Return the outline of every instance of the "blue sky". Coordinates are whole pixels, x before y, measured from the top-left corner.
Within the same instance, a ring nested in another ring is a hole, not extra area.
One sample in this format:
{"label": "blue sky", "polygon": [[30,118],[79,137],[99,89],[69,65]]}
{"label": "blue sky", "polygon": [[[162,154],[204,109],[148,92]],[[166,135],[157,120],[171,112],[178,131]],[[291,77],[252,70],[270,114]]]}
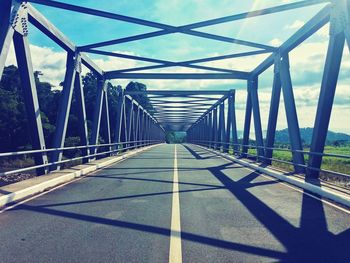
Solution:
{"label": "blue sky", "polygon": [[[244,1],[224,0],[153,0],[132,1],[90,0],[85,1],[73,0],[59,0],[59,1],[107,11],[177,26],[277,5],[285,3],[298,2],[286,0],[248,0]],[[327,25],[290,54],[291,68],[297,107],[301,127],[309,127],[313,124],[324,64],[328,40],[328,30]],[[105,47],[99,49],[135,55],[175,61],[179,61],[256,50],[252,48],[228,43],[223,43],[180,34],[173,34],[141,41]],[[273,46],[278,46],[295,32],[325,5],[321,4],[310,7],[259,17],[197,29],[201,31],[251,41]],[[83,45],[158,30],[153,28],[67,11],[33,4],[41,12],[69,38],[78,45]],[[46,80],[57,85],[64,77],[65,53],[49,39],[33,27],[30,27],[30,37],[34,68],[43,72]],[[237,89],[237,112],[239,125],[243,125],[246,83],[242,81],[228,81],[190,80],[182,81],[166,80],[150,81],[141,80],[151,89]],[[331,129],[350,133],[350,119],[349,114],[350,106],[350,75],[350,61],[348,50],[345,48],[339,84],[337,90],[331,123]],[[259,92],[263,126],[267,127],[267,121],[272,82],[273,71],[270,69],[260,76]],[[262,61],[267,55],[225,60],[201,64],[211,66],[250,71]],[[90,55],[103,70],[119,69],[149,65],[148,63],[133,62],[129,60]],[[279,117],[279,128],[286,128],[286,123],[285,115],[282,102]],[[181,68],[170,68],[160,72],[202,72]],[[127,85],[128,80],[121,80],[113,84]],[[15,63],[14,57],[9,55],[8,64]]]}

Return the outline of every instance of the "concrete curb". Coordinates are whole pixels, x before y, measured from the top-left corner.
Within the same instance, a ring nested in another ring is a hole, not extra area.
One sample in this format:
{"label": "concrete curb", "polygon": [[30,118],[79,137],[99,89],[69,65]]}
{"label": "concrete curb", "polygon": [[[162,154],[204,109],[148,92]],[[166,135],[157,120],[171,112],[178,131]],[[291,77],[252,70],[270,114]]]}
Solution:
{"label": "concrete curb", "polygon": [[79,165],[56,173],[33,178],[23,181],[6,186],[0,188],[0,208],[10,203],[26,198],[45,191],[49,189],[60,185],[68,182],[76,178],[83,176],[100,169],[110,165],[114,163],[131,157],[135,155],[159,145],[157,144],[130,151],[120,156],[113,157],[109,157],[107,161],[102,159],[88,164]]}
{"label": "concrete curb", "polygon": [[288,183],[297,187],[305,190],[317,195],[343,205],[350,208],[350,196],[345,195],[334,190],[324,188],[305,182],[304,181],[294,177],[289,177],[282,173],[268,168],[261,167],[255,164],[250,163],[243,160],[238,159],[233,156],[210,149],[197,145],[193,145],[205,150],[218,155],[224,158],[237,163],[241,165],[252,169],[273,177],[277,179]]}

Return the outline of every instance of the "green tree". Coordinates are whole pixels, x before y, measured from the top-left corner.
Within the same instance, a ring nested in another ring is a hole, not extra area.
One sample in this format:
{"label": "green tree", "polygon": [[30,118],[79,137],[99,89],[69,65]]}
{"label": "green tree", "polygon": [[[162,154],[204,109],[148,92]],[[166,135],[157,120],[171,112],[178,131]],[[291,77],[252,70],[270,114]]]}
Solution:
{"label": "green tree", "polygon": [[[136,95],[131,96],[150,113],[152,113],[151,114],[155,112],[155,110],[150,102],[150,100],[147,95],[148,94],[140,94]],[[147,86],[144,84],[137,82],[131,82],[126,86],[125,90],[128,91],[144,91],[144,93],[147,89]]]}

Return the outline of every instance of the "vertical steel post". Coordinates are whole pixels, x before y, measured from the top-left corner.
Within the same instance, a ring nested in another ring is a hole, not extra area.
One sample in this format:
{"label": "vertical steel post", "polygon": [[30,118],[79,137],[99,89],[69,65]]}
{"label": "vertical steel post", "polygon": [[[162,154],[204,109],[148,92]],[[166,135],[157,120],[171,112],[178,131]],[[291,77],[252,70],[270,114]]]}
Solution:
{"label": "vertical steel post", "polygon": [[137,127],[137,112],[138,106],[136,105],[135,104],[133,108],[133,112],[132,127],[133,127],[132,130],[131,137],[130,141],[132,141],[131,146],[135,146],[136,137]]}
{"label": "vertical steel post", "polygon": [[233,148],[234,152],[239,153],[238,136],[237,129],[237,125],[235,109],[235,89],[234,91],[233,89],[232,94],[229,100],[231,101],[231,116],[232,134],[232,140],[234,145]]}
{"label": "vertical steel post", "polygon": [[210,128],[211,130],[210,122],[210,118],[209,114],[206,114],[205,119],[206,117],[206,122],[205,133],[206,137],[205,135],[205,140],[206,142],[205,143],[206,147],[209,147],[210,143]]}
{"label": "vertical steel post", "polygon": [[224,147],[225,135],[226,134],[225,129],[225,114],[224,112],[225,108],[225,104],[226,103],[222,102],[219,107],[219,130],[218,134],[219,142],[219,150],[220,150]]}
{"label": "vertical steel post", "polygon": [[149,143],[150,137],[150,118],[148,114],[146,116],[145,129],[146,131],[145,136],[145,140],[148,146]]}
{"label": "vertical steel post", "polygon": [[124,96],[124,92],[119,86],[118,91],[117,112],[116,113],[116,122],[114,138],[114,143],[116,143],[114,149],[119,149],[121,140],[122,132],[123,124],[122,126],[123,120],[123,116],[124,100],[125,102]]}
{"label": "vertical steel post", "polygon": [[[77,61],[78,65],[77,70],[75,77],[74,84],[74,95],[76,99],[76,103],[79,129],[80,144],[83,145],[88,146],[89,142],[88,141],[88,134],[87,121],[85,105],[85,101],[81,74],[81,60],[80,56],[78,56]],[[82,151],[82,155],[86,156],[89,155],[89,149],[87,148],[83,148]],[[89,158],[83,158],[83,163],[89,162]]]}
{"label": "vertical steel post", "polygon": [[139,134],[140,124],[140,120],[141,110],[139,106],[137,106],[136,113],[135,130],[135,136],[134,136],[136,143],[135,141],[134,146],[136,146],[136,148],[139,144],[139,138],[140,132]]}
{"label": "vertical steel post", "polygon": [[[40,113],[39,103],[37,93],[35,80],[33,71],[29,45],[27,36],[24,36],[19,33],[15,32],[14,35],[14,42],[15,50],[21,81],[24,98],[28,120],[31,134],[32,146],[33,149],[38,149],[45,150],[45,142],[41,118]],[[48,163],[47,153],[39,153],[34,155],[35,163],[37,165],[41,165]],[[45,167],[37,169],[37,174],[39,175],[47,173],[49,167]]]}
{"label": "vertical steel post", "polygon": [[208,114],[208,141],[209,141],[208,146],[210,148],[212,147],[213,131],[213,120],[212,116],[213,114],[211,110]]}
{"label": "vertical steel post", "polygon": [[[281,88],[280,74],[279,65],[279,61],[276,61],[274,67],[274,77],[272,90],[270,107],[269,114],[268,125],[266,139],[266,147],[269,148],[273,148],[274,146],[276,129],[278,114],[280,100]],[[270,165],[273,162],[269,159],[273,157],[273,150],[271,149],[266,149],[265,152],[265,163]]]}
{"label": "vertical steel post", "polygon": [[256,76],[256,78],[249,80],[249,84],[248,84],[250,91],[252,103],[253,117],[255,133],[255,135],[257,150],[258,160],[264,160],[264,159],[260,157],[264,157],[264,146],[262,130],[261,120],[259,103],[258,92],[258,79]]}
{"label": "vertical steel post", "polygon": [[[71,52],[68,52],[67,57],[67,61],[66,72],[60,102],[56,123],[56,127],[53,140],[52,147],[55,148],[63,148],[65,141],[66,133],[71,106],[73,90],[74,90],[74,83],[76,72],[76,63],[75,54]],[[63,151],[59,150],[52,152],[51,157],[51,162],[57,162],[62,160]],[[51,170],[60,169],[60,164],[56,165],[52,165]]]}
{"label": "vertical steel post", "polygon": [[225,142],[223,150],[224,153],[228,153],[229,152],[230,144],[231,134],[231,130],[232,122],[231,124],[232,119],[231,102],[230,98],[231,96],[231,90],[230,93],[227,99],[227,114],[226,127]]}
{"label": "vertical steel post", "polygon": [[[288,54],[286,54],[281,57],[280,64],[280,76],[282,85],[282,89],[284,100],[287,119],[289,136],[290,137],[291,147],[293,151],[302,151],[303,148],[302,145],[298,120],[293,91],[289,67],[289,63]],[[293,152],[293,156],[294,170],[299,173],[304,171],[304,169],[297,165],[304,165],[304,155],[299,152]]]}
{"label": "vertical steel post", "polygon": [[121,136],[122,148],[124,148],[126,147],[127,137],[127,120],[126,122],[127,116],[126,112],[127,106],[127,101],[125,95],[123,98],[122,116]]}
{"label": "vertical steel post", "polygon": [[234,154],[237,149],[238,139],[237,134],[236,119],[234,106],[235,102],[235,90],[231,90],[227,100],[228,100],[228,106],[227,113],[228,111],[227,117],[227,121],[226,142],[225,152],[227,153],[229,151],[231,140],[232,138],[233,148],[232,146],[233,152]]}
{"label": "vertical steel post", "polygon": [[249,90],[248,88],[247,95],[246,106],[245,115],[244,128],[243,132],[242,149],[242,157],[246,158],[247,157],[248,149],[249,149],[247,145],[249,145],[249,140],[250,130],[251,120],[252,110],[251,95]]}
{"label": "vertical steel post", "polygon": [[213,110],[213,128],[212,126],[213,131],[212,135],[213,147],[215,149],[217,149],[218,136],[217,121],[217,108],[216,106]]}
{"label": "vertical steel post", "polygon": [[[105,82],[104,86],[103,84],[103,93],[102,110],[101,121],[102,127],[101,132],[102,130],[102,136],[106,144],[111,144],[111,136],[110,121],[109,114],[108,95],[108,82]],[[109,149],[107,150],[109,151],[113,150],[111,145],[105,148]],[[107,155],[111,155],[111,152],[110,154]]]}
{"label": "vertical steel post", "polygon": [[144,110],[143,108],[141,116],[140,129],[140,140],[142,142],[140,142],[142,146],[144,144],[145,136],[145,126],[146,114]]}
{"label": "vertical steel post", "polygon": [[[330,30],[330,36],[327,54],[319,98],[316,115],[310,151],[318,153],[323,153],[330,120],[330,119],[334,98],[340,67],[344,47],[345,39],[344,33],[339,26],[339,22],[336,17],[337,13],[333,12],[331,15]],[[322,161],[322,156],[315,155],[311,155],[308,163],[308,167],[320,169]],[[308,170],[307,177],[318,177],[319,172],[314,170]]]}
{"label": "vertical steel post", "polygon": [[133,100],[129,100],[128,106],[127,109],[127,143],[128,141],[127,145],[128,147],[131,146],[130,143],[132,136],[131,136],[133,131],[133,127],[134,109],[134,104]]}
{"label": "vertical steel post", "polygon": [[[107,84],[104,80],[100,79],[99,78],[98,82],[95,107],[94,112],[92,128],[90,145],[95,145],[99,144],[99,137],[101,122],[102,109],[103,107],[104,93],[105,85],[108,85]],[[97,147],[93,146],[91,149],[90,153],[92,154],[96,154],[97,152]],[[95,157],[91,158],[95,160]]]}

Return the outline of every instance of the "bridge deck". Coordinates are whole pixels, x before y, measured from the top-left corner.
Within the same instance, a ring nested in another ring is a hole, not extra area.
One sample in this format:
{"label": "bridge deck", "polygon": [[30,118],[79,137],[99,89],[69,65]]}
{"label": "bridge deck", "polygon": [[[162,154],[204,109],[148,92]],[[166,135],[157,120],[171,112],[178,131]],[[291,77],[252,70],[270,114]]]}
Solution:
{"label": "bridge deck", "polygon": [[[176,208],[172,207],[175,145],[161,145],[143,153],[27,202],[0,214],[0,262],[167,262],[169,259],[171,219],[176,220]],[[350,238],[350,217],[348,212],[329,205],[280,183],[274,179],[260,175],[238,165],[225,160],[194,146],[186,145],[176,145],[178,167],[182,258],[183,262],[261,262],[282,261],[305,262],[350,262],[350,254],[347,249]],[[173,246],[175,253],[179,253],[179,249]]]}

